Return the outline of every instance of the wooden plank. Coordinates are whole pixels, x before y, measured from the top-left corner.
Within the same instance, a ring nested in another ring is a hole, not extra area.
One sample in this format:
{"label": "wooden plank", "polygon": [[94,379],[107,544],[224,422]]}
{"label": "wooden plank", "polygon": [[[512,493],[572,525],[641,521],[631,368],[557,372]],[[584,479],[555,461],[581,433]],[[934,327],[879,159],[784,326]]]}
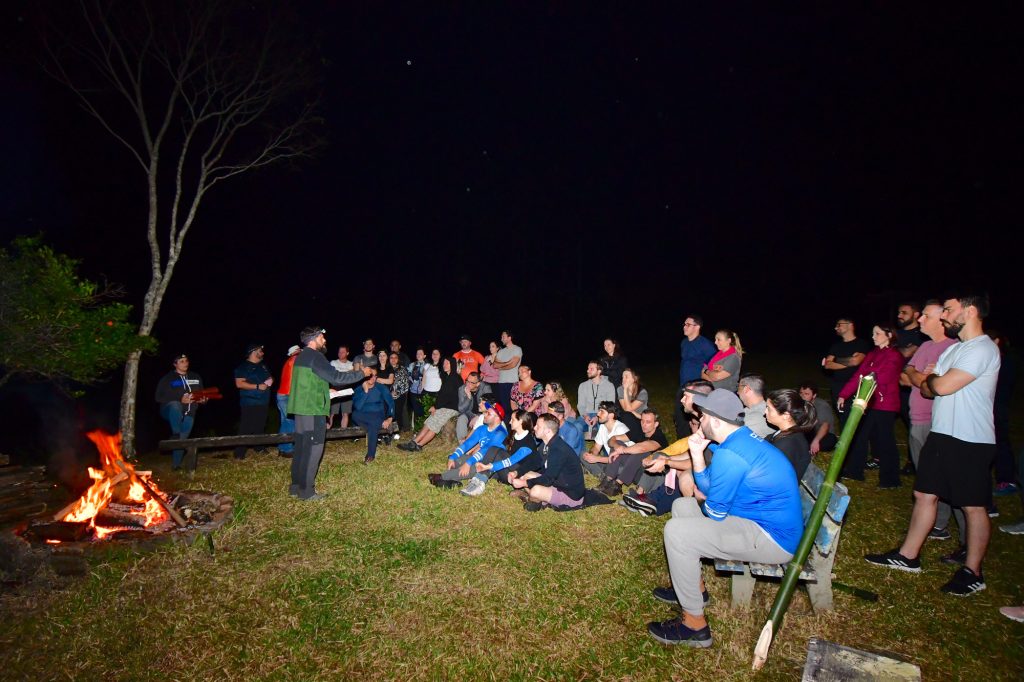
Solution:
{"label": "wooden plank", "polygon": [[816,638],[810,638],[808,645],[808,652],[802,677],[803,682],[825,682],[857,680],[890,680],[894,682],[918,682],[922,679],[920,667],[911,663],[890,658],[874,653],[846,647]]}
{"label": "wooden plank", "polygon": [[842,525],[835,522],[826,515],[822,520],[822,524],[815,539],[815,548],[824,556],[828,556],[837,544],[842,529]]}
{"label": "wooden plank", "polygon": [[813,463],[809,463],[801,479],[801,483],[816,500],[825,478],[824,472]]}
{"label": "wooden plank", "polygon": [[[272,445],[293,442],[294,434],[253,434],[249,435],[235,435],[182,439],[168,439],[160,441],[159,450],[167,450],[201,448],[220,448],[225,449],[242,445],[249,446]],[[328,429],[326,433],[326,441],[365,437],[366,431],[361,427],[351,427],[343,429]],[[398,426],[393,424],[391,428],[392,433],[397,432]]]}

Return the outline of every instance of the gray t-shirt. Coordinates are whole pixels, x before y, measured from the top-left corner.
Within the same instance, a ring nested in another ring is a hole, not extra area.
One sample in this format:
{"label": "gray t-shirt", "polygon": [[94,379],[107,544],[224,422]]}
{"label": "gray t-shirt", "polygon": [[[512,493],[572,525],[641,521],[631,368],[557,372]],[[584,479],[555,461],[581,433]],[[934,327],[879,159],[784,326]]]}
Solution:
{"label": "gray t-shirt", "polygon": [[[523,352],[519,346],[512,344],[499,350],[496,355],[497,362],[506,362],[515,357],[522,358]],[[518,371],[519,365],[512,368],[499,370],[499,376],[498,383],[515,383],[519,381]]]}
{"label": "gray t-shirt", "polygon": [[829,424],[829,433],[834,433],[838,439],[839,434],[836,432],[835,415],[830,405],[820,397],[815,397],[812,403],[815,410],[817,421],[814,430],[815,434],[823,422]]}
{"label": "gray t-shirt", "polygon": [[[642,387],[635,399],[643,404],[635,412],[642,413],[648,406],[648,401],[649,399],[647,390]],[[624,391],[622,386],[618,386],[616,389],[616,396],[618,400],[624,399]]]}
{"label": "gray t-shirt", "polygon": [[954,368],[972,375],[975,379],[962,388],[948,395],[937,396],[934,400],[932,416],[932,433],[940,433],[971,443],[995,444],[993,412],[994,400],[1001,360],[997,346],[988,335],[981,335],[968,341],[952,345],[939,357],[934,373],[940,376]]}
{"label": "gray t-shirt", "polygon": [[733,353],[728,356],[714,363],[720,365],[722,370],[730,373],[729,376],[721,380],[712,382],[714,388],[722,388],[733,392],[737,391],[740,374],[741,364],[741,358],[739,353]]}
{"label": "gray t-shirt", "polygon": [[744,408],[744,425],[761,438],[765,438],[776,430],[774,427],[769,426],[765,418],[767,402],[763,400],[752,406]]}

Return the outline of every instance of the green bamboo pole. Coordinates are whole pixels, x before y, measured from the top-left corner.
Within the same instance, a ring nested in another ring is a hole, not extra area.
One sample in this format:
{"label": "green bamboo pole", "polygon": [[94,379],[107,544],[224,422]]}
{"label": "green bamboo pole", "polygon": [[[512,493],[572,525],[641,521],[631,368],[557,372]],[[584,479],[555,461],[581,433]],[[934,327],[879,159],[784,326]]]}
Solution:
{"label": "green bamboo pole", "polygon": [[810,514],[800,543],[788,566],[766,623],[755,648],[752,668],[756,671],[761,669],[767,658],[768,652],[775,635],[781,627],[782,621],[796,587],[800,573],[814,543],[851,442],[869,401],[877,385],[875,373],[869,373],[861,378],[850,408],[850,414],[844,426],[814,506]]}

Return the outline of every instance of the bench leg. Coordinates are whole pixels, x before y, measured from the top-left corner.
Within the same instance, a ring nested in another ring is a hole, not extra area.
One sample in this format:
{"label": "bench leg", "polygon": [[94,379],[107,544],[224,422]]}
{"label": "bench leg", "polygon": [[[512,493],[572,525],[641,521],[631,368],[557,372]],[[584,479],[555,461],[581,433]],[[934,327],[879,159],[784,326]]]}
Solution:
{"label": "bench leg", "polygon": [[831,575],[836,553],[834,549],[829,557],[820,557],[816,550],[812,548],[810,563],[817,576],[817,583],[809,582],[805,583],[812,607],[814,612],[827,611],[833,609],[833,595]]}
{"label": "bench leg", "polygon": [[733,608],[745,608],[749,607],[752,597],[756,580],[751,574],[749,570],[749,566],[745,565],[743,574],[738,573],[732,574],[731,595],[731,603]]}
{"label": "bench leg", "polygon": [[197,468],[198,464],[198,448],[194,446],[187,449],[186,455],[190,463],[189,468],[189,472],[190,476],[194,474]]}

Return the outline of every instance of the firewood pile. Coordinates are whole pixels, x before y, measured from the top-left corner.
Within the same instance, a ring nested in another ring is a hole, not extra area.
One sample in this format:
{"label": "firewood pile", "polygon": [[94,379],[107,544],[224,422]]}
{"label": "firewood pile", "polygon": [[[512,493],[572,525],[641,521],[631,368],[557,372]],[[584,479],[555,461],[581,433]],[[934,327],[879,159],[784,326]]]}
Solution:
{"label": "firewood pile", "polygon": [[[44,514],[48,508],[52,507],[58,489],[55,484],[46,480],[44,466],[26,467],[9,465],[0,466],[0,526],[5,526]],[[10,462],[5,455],[0,461]]]}

